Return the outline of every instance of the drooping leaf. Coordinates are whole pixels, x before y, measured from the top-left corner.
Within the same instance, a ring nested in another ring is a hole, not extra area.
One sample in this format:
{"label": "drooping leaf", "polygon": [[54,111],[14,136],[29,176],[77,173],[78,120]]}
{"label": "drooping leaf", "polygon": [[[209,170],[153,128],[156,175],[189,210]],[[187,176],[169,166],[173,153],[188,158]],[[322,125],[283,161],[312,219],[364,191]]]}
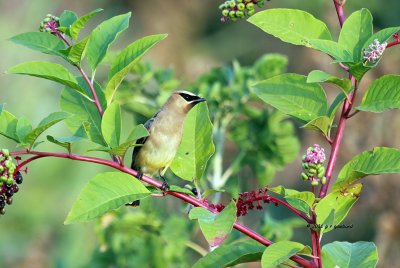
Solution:
{"label": "drooping leaf", "polygon": [[378,261],[378,253],[377,248],[374,243],[361,241],[354,243],[337,241],[324,245],[322,249],[322,260],[324,267],[356,268],[375,268]]}
{"label": "drooping leaf", "polygon": [[91,34],[87,46],[86,54],[90,65],[93,71],[95,70],[98,64],[102,61],[105,56],[110,45],[114,42],[121,32],[128,28],[129,21],[131,14],[130,12],[125,14],[116,16],[103,22],[94,29]]}
{"label": "drooping leaf", "polygon": [[353,158],[343,167],[338,176],[338,178],[333,186],[333,189],[340,189],[347,186],[364,177],[369,175],[388,174],[394,174],[400,173],[400,149],[383,147],[376,147],[370,151],[366,151],[358,155]]}
{"label": "drooping leaf", "polygon": [[209,117],[209,112],[206,103],[200,103],[193,108],[186,117],[184,124],[184,131],[181,144],[171,165],[171,170],[178,176],[183,179],[190,181],[196,179],[200,180],[202,177],[208,161],[214,152],[215,148],[212,139],[212,124]]}
{"label": "drooping leaf", "polygon": [[76,142],[81,140],[84,139],[78,136],[60,137],[54,137],[50,135],[46,135],[48,136],[46,137],[49,142],[56,144],[64,148],[69,152],[71,152],[71,147],[73,142]]}
{"label": "drooping leaf", "polygon": [[365,94],[362,100],[361,105],[357,107],[358,110],[372,112],[382,112],[391,109],[400,109],[400,75],[385,75],[374,81],[368,89]]}
{"label": "drooping leaf", "polygon": [[258,243],[254,241],[239,241],[239,242],[223,244],[214,250],[210,252],[205,256],[199,259],[192,267],[195,268],[222,267],[230,267],[242,263],[259,261],[265,248],[265,246]]}
{"label": "drooping leaf", "polygon": [[39,136],[39,135],[52,126],[57,123],[71,116],[71,114],[63,112],[56,112],[52,113],[41,121],[37,127],[31,131],[24,137],[23,141],[26,142],[28,147],[31,148],[34,143]]}
{"label": "drooping leaf", "polygon": [[373,31],[372,16],[368,9],[362,9],[351,14],[345,21],[341,30],[338,42],[341,45],[346,48],[346,50],[350,52],[353,58],[353,62],[357,63],[362,60],[361,56],[364,44],[372,35]]}
{"label": "drooping leaf", "polygon": [[312,48],[325,53],[329,55],[337,61],[340,62],[351,62],[352,60],[352,56],[350,52],[346,50],[347,49],[343,46],[334,41],[329,40],[317,39],[310,39],[309,42]]}
{"label": "drooping leaf", "polygon": [[[93,142],[105,146],[107,145],[102,135],[101,128],[101,117],[94,103],[83,97],[71,88],[65,87],[61,94],[60,106],[62,111],[75,115],[65,121],[69,130],[73,133],[75,133],[84,126],[85,130],[82,134],[86,134],[82,138],[88,138]],[[102,108],[104,110],[106,106],[105,97],[100,85],[95,82],[94,87]],[[91,91],[82,76],[77,79],[79,84],[83,89],[85,94],[92,96]]]}
{"label": "drooping leaf", "polygon": [[79,195],[72,207],[64,223],[69,224],[88,221],[96,218],[104,214],[109,211],[113,210],[133,201],[147,197],[150,193],[142,183],[132,176],[121,172],[107,172],[98,174],[88,182]]}
{"label": "drooping leaf", "polygon": [[271,105],[286,114],[290,115],[307,122],[321,116],[327,115],[327,104],[325,92],[319,84],[308,84],[306,81],[306,77],[298,74],[282,74],[260,82],[252,86],[254,93],[265,102]]}
{"label": "drooping leaf", "polygon": [[231,231],[234,224],[236,220],[236,206],[234,202],[231,202],[228,206],[223,209],[219,214],[215,214],[204,208],[196,207],[191,210],[189,214],[189,219],[197,219],[201,228],[202,232],[210,246],[216,246],[220,245],[224,241]]}
{"label": "drooping leaf", "polygon": [[121,130],[121,113],[119,104],[117,102],[113,102],[108,106],[103,115],[101,126],[102,133],[105,140],[110,147],[114,147],[118,146],[120,142]]}
{"label": "drooping leaf", "polygon": [[261,264],[263,268],[273,268],[282,263],[286,261],[291,257],[297,253],[304,249],[305,246],[300,243],[291,241],[281,241],[272,244],[266,248],[262,256]]}
{"label": "drooping leaf", "polygon": [[0,114],[0,135],[2,135],[17,142],[19,142],[19,138],[17,135],[16,129],[18,121],[16,117],[9,112],[5,110],[1,110],[3,111]]}
{"label": "drooping leaf", "polygon": [[340,78],[334,76],[320,70],[314,70],[309,73],[307,77],[307,83],[319,83],[324,82],[333,84],[340,88],[345,95],[346,93],[346,96],[351,91],[352,87],[351,81],[349,79],[345,78],[340,79]]}
{"label": "drooping leaf", "polygon": [[76,79],[65,67],[59,64],[52,63],[48,62],[33,61],[31,62],[25,62],[17,65],[7,70],[7,73],[16,74],[23,74],[42,78],[57,82],[64,85],[69,87],[84,95],[83,91]]}
{"label": "drooping leaf", "polygon": [[88,21],[99,12],[103,11],[103,9],[99,8],[79,18],[73,22],[70,28],[70,34],[72,38],[77,39],[81,30],[82,30]]}
{"label": "drooping leaf", "polygon": [[90,37],[90,35],[89,35],[77,43],[71,46],[67,49],[62,51],[62,52],[69,61],[78,66],[80,66],[83,58],[84,57],[87,43]]}
{"label": "drooping leaf", "polygon": [[136,63],[142,58],[144,54],[160,41],[166,38],[168,36],[165,34],[161,34],[159,35],[153,35],[144,37],[134,42],[123,50],[114,61],[111,66],[109,74],[109,81],[106,88],[105,93],[108,102],[109,104],[112,100],[118,87],[124,78]]}
{"label": "drooping leaf", "polygon": [[331,40],[331,35],[327,27],[323,21],[317,19],[307,12],[301,10],[291,9],[276,8],[259,12],[248,19],[248,21],[268,33],[280,39],[285,42],[297,45],[303,45],[309,47],[311,46],[309,42],[310,39],[324,39]]}
{"label": "drooping leaf", "polygon": [[310,210],[314,202],[315,198],[314,194],[312,192],[304,191],[302,192],[301,192],[289,195],[286,195],[285,198],[289,204],[301,211],[307,214],[309,214]]}
{"label": "drooping leaf", "polygon": [[59,56],[65,59],[65,56],[59,51],[66,49],[66,45],[58,38],[52,34],[41,32],[27,32],[15,36],[9,39],[12,42],[43,53]]}
{"label": "drooping leaf", "polygon": [[23,141],[26,135],[32,131],[32,125],[28,118],[24,117],[19,118],[16,127],[16,133],[19,139],[19,140]]}
{"label": "drooping leaf", "polygon": [[[330,193],[322,199],[316,206],[315,210],[317,217],[317,224],[324,224],[329,217],[330,219],[332,211],[334,211],[334,216],[333,225],[337,225],[342,222],[347,215],[351,208],[358,199],[360,195],[362,188],[362,184],[356,184],[343,191],[337,190]],[[335,226],[325,226],[324,232],[331,231]]]}
{"label": "drooping leaf", "polygon": [[326,116],[320,116],[310,121],[306,124],[301,127],[303,128],[313,130],[320,132],[326,137],[328,137],[330,136],[330,132],[332,121],[332,120],[330,117]]}
{"label": "drooping leaf", "polygon": [[149,133],[145,127],[141,124],[135,127],[131,132],[127,140],[127,141],[116,147],[114,147],[110,150],[108,151],[110,154],[119,156],[123,158],[124,158],[126,153],[129,148],[137,145],[136,143],[139,138],[145,137],[149,135]]}

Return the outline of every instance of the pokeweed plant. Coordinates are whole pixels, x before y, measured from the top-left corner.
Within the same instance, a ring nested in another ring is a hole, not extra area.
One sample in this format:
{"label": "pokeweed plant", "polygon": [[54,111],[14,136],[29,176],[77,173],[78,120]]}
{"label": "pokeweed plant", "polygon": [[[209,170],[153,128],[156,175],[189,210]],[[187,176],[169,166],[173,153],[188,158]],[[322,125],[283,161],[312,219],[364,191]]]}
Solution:
{"label": "pokeweed plant", "polygon": [[[1,186],[0,203],[2,214],[22,181],[22,172],[27,172],[26,166],[37,158],[56,157],[109,166],[119,171],[98,174],[85,186],[67,217],[65,223],[77,223],[97,218],[132,201],[150,196],[171,195],[196,207],[189,211],[189,218],[197,221],[212,250],[198,261],[193,267],[223,267],[251,261],[261,261],[262,267],[273,267],[278,265],[312,267],[375,267],[378,259],[376,246],[370,242],[335,242],[321,246],[323,234],[332,230],[341,223],[362,193],[361,179],[368,175],[400,172],[400,150],[394,148],[378,147],[355,156],[340,171],[330,190],[334,170],[347,121],[360,111],[379,112],[400,107],[399,90],[400,75],[386,75],[374,81],[364,94],[360,106],[353,107],[356,94],[361,94],[358,87],[364,75],[377,66],[386,49],[400,43],[398,35],[400,27],[387,28],[373,34],[372,14],[365,9],[354,12],[346,19],[343,10],[346,1],[333,0],[342,27],[338,41],[334,41],[325,23],[305,11],[290,9],[271,9],[254,14],[254,4],[262,5],[263,1],[243,0],[229,1],[221,7],[223,16],[234,20],[251,15],[248,21],[285,42],[314,49],[326,54],[348,74],[348,78],[339,78],[320,70],[311,71],[307,76],[296,74],[279,74],[252,85],[249,95],[256,96],[279,111],[300,121],[305,129],[319,131],[331,148],[329,158],[325,154],[325,150],[317,144],[309,148],[303,158],[303,172],[298,176],[310,183],[310,191],[298,191],[279,186],[273,188],[267,187],[239,194],[227,204],[212,203],[203,197],[199,187],[192,191],[173,185],[167,192],[161,193],[162,183],[144,175],[141,182],[134,178],[138,173],[123,164],[128,148],[136,146],[136,140],[149,134],[142,125],[137,125],[125,141],[121,141],[122,126],[120,105],[116,99],[118,89],[125,77],[147,51],[167,36],[165,35],[146,36],[134,42],[122,51],[111,64],[107,82],[103,87],[95,78],[96,69],[106,56],[110,46],[128,26],[130,13],[116,16],[103,22],[83,38],[78,38],[82,28],[100,9],[80,17],[68,10],[59,17],[48,14],[40,25],[40,32],[24,33],[10,38],[13,42],[38,51],[60,57],[77,70],[78,76],[62,65],[48,62],[26,62],[8,69],[8,73],[29,75],[54,81],[64,85],[60,101],[61,111],[52,113],[34,127],[26,117],[17,118],[0,106],[0,134],[16,142],[23,149],[15,151],[1,150],[0,157]],[[191,180],[197,187],[205,171],[206,165],[214,150],[212,139],[212,126],[207,107],[204,103],[193,110],[186,121],[183,152],[187,156],[180,159],[178,176]],[[311,247],[294,241],[280,241],[275,243],[239,222],[238,218],[247,215],[248,210],[261,209],[267,205],[282,206],[304,221],[311,233]],[[63,147],[67,153],[36,151],[39,135],[60,121],[64,121],[71,132],[71,136],[61,137],[47,136],[47,141]],[[108,153],[106,159],[73,154],[74,143],[84,138],[97,145],[93,150]],[[336,85],[340,91],[332,104],[328,105],[322,82]],[[232,243],[223,243],[234,228],[251,239],[246,241],[238,240]],[[340,106],[342,107],[337,127],[333,134],[335,115]],[[84,69],[86,61],[91,71],[91,76]]]}

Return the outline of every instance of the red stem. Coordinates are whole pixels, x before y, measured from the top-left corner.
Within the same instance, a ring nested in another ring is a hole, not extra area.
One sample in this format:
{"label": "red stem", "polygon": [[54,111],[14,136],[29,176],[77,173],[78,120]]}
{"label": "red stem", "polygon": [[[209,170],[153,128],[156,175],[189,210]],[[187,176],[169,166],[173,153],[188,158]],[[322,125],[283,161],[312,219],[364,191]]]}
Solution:
{"label": "red stem", "polygon": [[[33,151],[16,151],[11,153],[11,155],[28,155],[30,154],[34,156],[25,160],[18,165],[18,169],[29,163],[34,160],[41,158],[48,157],[52,157],[63,158],[80,161],[87,162],[95,163],[105,165],[117,169],[123,172],[131,175],[136,177],[138,175],[137,171],[131,169],[115,162],[99,158],[83,156],[74,154],[64,153],[45,152]],[[236,222],[233,227],[244,234],[257,241],[264,245],[268,246],[272,244],[272,242],[256,232],[241,224]],[[206,208],[214,213],[218,213],[200,201],[188,195],[178,192],[167,191],[166,194],[174,196],[195,206]],[[292,260],[306,268],[315,268],[315,265],[311,262],[299,256],[295,255],[291,257],[291,261]],[[162,188],[163,184],[156,180],[147,176],[143,175],[141,180],[158,188]]]}
{"label": "red stem", "polygon": [[400,44],[400,39],[398,39],[394,41],[388,44],[387,44],[386,48],[389,48],[393,46],[398,45]]}

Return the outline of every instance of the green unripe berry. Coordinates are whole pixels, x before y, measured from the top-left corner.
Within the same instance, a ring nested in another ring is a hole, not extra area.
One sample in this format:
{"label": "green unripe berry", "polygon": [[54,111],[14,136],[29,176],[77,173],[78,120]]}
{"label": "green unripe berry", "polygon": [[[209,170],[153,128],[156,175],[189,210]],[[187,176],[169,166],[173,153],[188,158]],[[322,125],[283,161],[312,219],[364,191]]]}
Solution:
{"label": "green unripe berry", "polygon": [[239,3],[242,3],[244,1],[242,0],[235,0]]}
{"label": "green unripe berry", "polygon": [[303,180],[308,180],[308,176],[304,173],[301,173],[301,176]]}
{"label": "green unripe berry", "polygon": [[326,177],[324,176],[321,180],[322,185],[325,185],[326,183]]}
{"label": "green unripe berry", "polygon": [[318,173],[325,173],[325,168],[322,166],[318,168]]}
{"label": "green unripe berry", "polygon": [[50,13],[45,16],[47,17],[52,17],[52,13],[51,15]]}
{"label": "green unripe berry", "polygon": [[46,28],[45,31],[49,33],[51,32],[51,29],[50,28]]}
{"label": "green unripe berry", "polygon": [[236,4],[235,1],[230,1],[229,4],[230,7],[233,8],[237,5]]}
{"label": "green unripe berry", "polygon": [[2,152],[5,157],[8,157],[9,155],[9,150],[7,149],[2,149]]}
{"label": "green unripe berry", "polygon": [[0,173],[4,171],[4,167],[2,166],[0,166]]}
{"label": "green unripe berry", "polygon": [[220,5],[219,8],[221,10],[223,10],[225,7],[225,3],[224,3]]}
{"label": "green unripe berry", "polygon": [[11,167],[12,163],[10,160],[6,160],[4,163],[5,167],[8,169]]}
{"label": "green unripe berry", "polygon": [[1,176],[1,181],[3,182],[7,182],[8,178],[5,176]]}
{"label": "green unripe berry", "polygon": [[14,173],[15,169],[15,167],[12,167],[8,169],[8,173],[11,175]]}
{"label": "green unripe berry", "polygon": [[317,168],[317,165],[313,163],[309,163],[308,165],[310,166],[308,167]]}
{"label": "green unripe berry", "polygon": [[8,185],[12,185],[14,182],[15,181],[11,178],[8,178],[6,184]]}
{"label": "green unripe berry", "polygon": [[255,11],[253,8],[252,10],[248,10],[247,15],[250,16],[254,14],[255,12]]}
{"label": "green unripe berry", "polygon": [[254,9],[254,4],[252,3],[248,3],[246,6],[246,7],[249,11]]}
{"label": "green unripe berry", "polygon": [[6,211],[5,207],[4,207],[0,210],[0,214],[3,215],[4,215]]}
{"label": "green unripe berry", "polygon": [[237,12],[233,11],[231,11],[230,10],[229,15],[231,18],[235,18],[235,13]]}
{"label": "green unripe berry", "polygon": [[229,10],[228,9],[224,9],[222,12],[222,15],[226,17],[227,16],[229,15]]}
{"label": "green unripe berry", "polygon": [[240,3],[237,5],[238,9],[238,10],[243,11],[245,9],[245,5],[242,3]]}
{"label": "green unripe berry", "polygon": [[318,186],[319,185],[318,181],[314,180],[312,182],[311,180],[311,185],[314,186]]}
{"label": "green unripe berry", "polygon": [[317,173],[316,169],[312,168],[311,167],[308,171],[308,174],[313,175]]}
{"label": "green unripe berry", "polygon": [[45,23],[46,23],[50,22],[51,18],[49,17],[46,18],[42,21]]}
{"label": "green unripe berry", "polygon": [[245,2],[251,2],[253,0],[245,0]]}
{"label": "green unripe berry", "polygon": [[244,16],[244,15],[243,11],[236,11],[236,16],[239,18],[243,18]]}

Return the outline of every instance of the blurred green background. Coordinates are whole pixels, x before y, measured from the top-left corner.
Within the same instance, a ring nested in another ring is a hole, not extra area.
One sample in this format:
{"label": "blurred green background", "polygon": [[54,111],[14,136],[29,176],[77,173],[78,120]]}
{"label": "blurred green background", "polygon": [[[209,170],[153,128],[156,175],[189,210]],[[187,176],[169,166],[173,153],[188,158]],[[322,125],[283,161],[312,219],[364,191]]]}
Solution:
{"label": "blurred green background", "polygon": [[[19,33],[37,30],[39,23],[47,13],[58,15],[67,8],[81,15],[100,7],[105,10],[89,23],[88,28],[93,28],[99,22],[115,15],[132,11],[133,15],[128,29],[111,50],[122,48],[138,38],[149,34],[168,33],[168,38],[155,47],[145,58],[158,68],[172,68],[184,87],[212,68],[229,64],[235,59],[243,65],[251,65],[265,53],[281,53],[288,56],[289,62],[288,71],[303,74],[315,69],[320,69],[339,75],[345,75],[334,65],[330,64],[330,58],[314,51],[286,44],[265,34],[244,20],[233,23],[220,23],[219,2],[210,0],[174,1],[151,0],[147,1],[54,1],[0,0],[0,71],[4,72],[8,68],[21,62],[31,60],[55,60],[49,56],[37,53],[11,43],[7,39]],[[74,200],[85,183],[96,174],[109,169],[103,167],[58,159],[37,160],[30,165],[28,174],[6,215],[0,218],[0,267],[94,267],[95,263],[91,261],[94,249],[100,246],[94,230],[96,223],[64,226],[63,222]],[[378,246],[380,257],[379,267],[395,267],[400,249],[400,203],[396,200],[400,193],[399,175],[370,177],[366,179],[363,194],[352,210],[346,222],[355,224],[353,229],[341,229],[327,234],[324,243],[334,239],[353,242],[361,240],[374,241]],[[58,111],[61,86],[51,82],[29,77],[0,74],[0,103],[7,103],[6,109],[18,117],[27,116],[35,125],[51,111]],[[397,110],[381,114],[359,114],[348,124],[337,169],[353,156],[374,146],[400,147],[400,115]],[[370,9],[374,17],[376,29],[399,25],[398,0],[387,0],[384,5],[379,1],[347,1],[346,14],[362,7]],[[282,7],[301,8],[326,21],[335,36],[338,32],[338,24],[332,1],[304,1],[274,0],[267,3],[266,7]],[[387,73],[399,73],[400,47],[393,47],[386,52],[378,68],[367,75],[360,87],[363,91],[373,79]],[[297,179],[300,169],[300,154],[295,162],[276,175],[272,185],[282,184],[294,188],[300,188],[301,181]],[[316,142],[328,146],[316,133],[298,130],[303,150]],[[49,130],[56,135],[65,133],[66,128],[61,124]],[[183,212],[181,201],[171,201],[168,206]],[[0,136],[0,148],[15,146]],[[51,145],[42,145],[39,150],[59,150]],[[310,242],[301,233],[294,236],[306,243]],[[86,144],[82,144],[76,151],[84,153]],[[246,173],[241,173],[237,179],[247,179]],[[180,224],[178,220],[172,219],[170,225]],[[98,75],[103,75],[107,69],[103,68]],[[225,149],[229,152],[230,148],[228,142]],[[280,219],[286,215],[274,215]]]}

